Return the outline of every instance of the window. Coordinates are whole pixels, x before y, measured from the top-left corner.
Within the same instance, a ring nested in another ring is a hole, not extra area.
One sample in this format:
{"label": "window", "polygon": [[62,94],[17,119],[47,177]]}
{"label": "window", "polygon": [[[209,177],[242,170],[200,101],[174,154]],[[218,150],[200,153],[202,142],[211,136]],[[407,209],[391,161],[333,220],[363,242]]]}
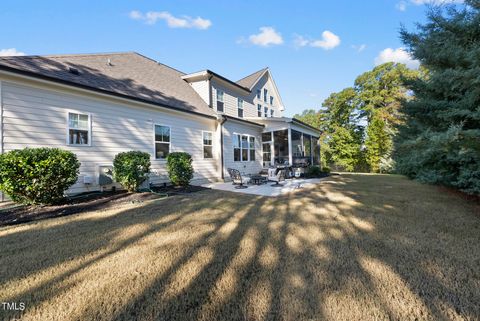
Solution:
{"label": "window", "polygon": [[224,92],[220,90],[218,90],[216,91],[217,101],[217,111],[219,112],[223,112],[224,110]]}
{"label": "window", "polygon": [[90,145],[90,139],[91,127],[90,116],[87,114],[72,113],[68,113],[68,145]]}
{"label": "window", "polygon": [[249,138],[250,157],[249,161],[255,161],[255,137],[251,136]]}
{"label": "window", "polygon": [[261,117],[262,115],[262,106],[261,104],[257,104],[257,109],[258,117]]}
{"label": "window", "polygon": [[166,159],[170,151],[170,127],[166,126],[159,125],[155,125],[155,158],[158,159]]}
{"label": "window", "polygon": [[272,96],[270,96],[270,105],[274,106],[273,105],[274,97]]}
{"label": "window", "polygon": [[241,148],[240,147],[240,135],[236,134],[234,134],[233,137],[234,159],[234,161],[241,161],[241,155],[240,157],[241,151],[240,153]]}
{"label": "window", "polygon": [[257,89],[257,92],[256,97],[259,99],[261,99],[261,90],[259,89]]}
{"label": "window", "polygon": [[244,162],[249,161],[255,161],[256,156],[255,155],[255,137],[249,135],[245,135],[233,134],[233,138],[234,160],[235,162],[242,161]]}
{"label": "window", "polygon": [[274,111],[272,108],[270,111],[270,117],[274,117]]}
{"label": "window", "polygon": [[239,98],[238,99],[237,103],[238,111],[238,117],[243,118],[243,100]]}
{"label": "window", "polygon": [[268,117],[268,107],[264,107],[264,117]]}
{"label": "window", "polygon": [[264,102],[265,102],[269,101],[267,100],[268,94],[268,90],[266,89],[264,89]]}
{"label": "window", "polygon": [[248,136],[241,135],[241,142],[242,152],[241,157],[242,155],[242,161],[248,161],[248,155],[249,147]]}
{"label": "window", "polygon": [[212,146],[213,136],[212,132],[203,131],[203,154],[205,159],[209,159],[213,158],[213,153]]}

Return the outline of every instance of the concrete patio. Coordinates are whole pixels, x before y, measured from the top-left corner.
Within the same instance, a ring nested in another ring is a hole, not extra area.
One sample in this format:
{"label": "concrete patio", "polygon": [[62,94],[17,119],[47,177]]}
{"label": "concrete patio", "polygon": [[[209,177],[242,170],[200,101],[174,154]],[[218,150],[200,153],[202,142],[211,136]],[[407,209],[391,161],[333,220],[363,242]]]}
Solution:
{"label": "concrete patio", "polygon": [[310,188],[321,182],[322,178],[309,179],[305,179],[301,178],[299,179],[288,179],[282,182],[281,183],[282,187],[273,187],[274,182],[267,182],[266,184],[256,185],[247,184],[248,188],[239,189],[235,188],[237,186],[232,184],[232,182],[220,183],[208,183],[201,186],[213,189],[218,190],[257,195],[274,197],[301,190],[306,188]]}

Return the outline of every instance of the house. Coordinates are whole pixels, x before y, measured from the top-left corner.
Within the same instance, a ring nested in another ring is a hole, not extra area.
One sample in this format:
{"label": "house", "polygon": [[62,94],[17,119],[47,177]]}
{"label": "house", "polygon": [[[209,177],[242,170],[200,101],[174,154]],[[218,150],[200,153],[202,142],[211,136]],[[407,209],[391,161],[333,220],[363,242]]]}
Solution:
{"label": "house", "polygon": [[227,168],[235,168],[247,174],[257,173],[267,166],[280,163],[294,164],[298,162],[319,164],[318,130],[295,119],[282,116],[285,108],[278,89],[268,68],[260,70],[238,81],[232,81],[210,70],[186,74],[134,52],[121,53],[0,57],[0,129],[1,137],[0,152],[29,147],[56,147],[73,151],[81,163],[79,181],[67,191],[71,194],[101,189],[100,172],[106,166],[111,166],[114,156],[121,151],[138,150],[150,153],[152,166],[151,184],[167,183],[166,158],[169,152],[184,151],[192,154],[195,173],[192,183],[199,184],[228,178]]}

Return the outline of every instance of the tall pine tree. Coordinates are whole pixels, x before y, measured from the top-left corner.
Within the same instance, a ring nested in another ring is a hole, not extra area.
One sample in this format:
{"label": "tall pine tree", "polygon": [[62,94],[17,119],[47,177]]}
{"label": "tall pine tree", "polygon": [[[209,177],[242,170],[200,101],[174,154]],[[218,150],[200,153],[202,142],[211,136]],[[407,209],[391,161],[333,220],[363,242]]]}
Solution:
{"label": "tall pine tree", "polygon": [[404,102],[401,110],[405,116],[405,124],[400,126],[397,138],[396,136],[394,157],[398,171],[411,177],[426,182],[452,186],[471,194],[480,194],[480,0],[466,0],[466,5],[461,10],[451,6],[444,10],[437,8],[431,9],[428,15],[428,23],[419,26],[415,33],[402,30],[401,36],[414,58],[418,59],[428,71],[424,78],[411,82],[410,86],[414,94],[414,99]]}

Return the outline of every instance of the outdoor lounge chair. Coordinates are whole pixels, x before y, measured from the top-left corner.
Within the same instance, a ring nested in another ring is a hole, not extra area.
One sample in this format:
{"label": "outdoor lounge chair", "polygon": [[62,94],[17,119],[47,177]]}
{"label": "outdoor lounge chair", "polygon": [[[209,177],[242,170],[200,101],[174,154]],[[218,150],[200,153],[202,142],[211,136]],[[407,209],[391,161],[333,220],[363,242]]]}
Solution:
{"label": "outdoor lounge chair", "polygon": [[273,187],[280,187],[284,185],[280,184],[281,181],[285,181],[285,174],[286,170],[284,169],[277,169],[271,168],[270,170],[269,168],[269,173],[268,180],[273,181],[276,183],[271,185]]}
{"label": "outdoor lounge chair", "polygon": [[246,177],[241,175],[240,171],[237,171],[239,170],[229,168],[227,170],[234,185],[238,185],[234,187],[237,189],[246,188],[249,186],[244,186],[249,183],[250,179],[250,177]]}

